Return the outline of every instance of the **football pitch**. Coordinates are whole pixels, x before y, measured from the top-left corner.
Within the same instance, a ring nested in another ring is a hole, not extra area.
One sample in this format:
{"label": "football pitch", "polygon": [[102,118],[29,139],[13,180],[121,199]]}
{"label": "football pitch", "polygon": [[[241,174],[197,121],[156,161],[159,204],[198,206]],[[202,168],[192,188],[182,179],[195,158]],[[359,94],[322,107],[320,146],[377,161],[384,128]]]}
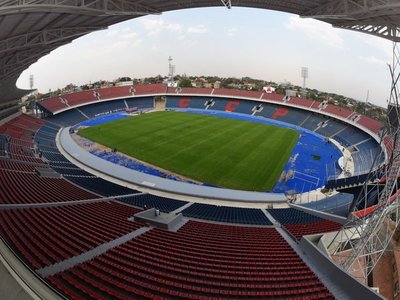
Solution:
{"label": "football pitch", "polygon": [[108,147],[113,148],[132,157],[194,180],[220,187],[252,191],[270,191],[278,180],[299,137],[299,133],[293,130],[264,124],[205,115],[170,111],[148,113],[87,128],[79,131],[80,135],[93,141]]}

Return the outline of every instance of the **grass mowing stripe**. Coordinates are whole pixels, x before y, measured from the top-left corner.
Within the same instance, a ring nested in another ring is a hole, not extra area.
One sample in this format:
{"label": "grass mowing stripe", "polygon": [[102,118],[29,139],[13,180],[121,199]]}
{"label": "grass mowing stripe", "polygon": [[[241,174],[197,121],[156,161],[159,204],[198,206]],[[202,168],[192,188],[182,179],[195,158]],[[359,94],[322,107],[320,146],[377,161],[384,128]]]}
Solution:
{"label": "grass mowing stripe", "polygon": [[118,150],[131,156],[193,179],[222,187],[247,190],[272,190],[282,171],[298,138],[299,134],[293,130],[262,124],[206,115],[202,115],[179,112],[154,112],[130,118],[123,119],[81,130],[80,134],[99,143]]}

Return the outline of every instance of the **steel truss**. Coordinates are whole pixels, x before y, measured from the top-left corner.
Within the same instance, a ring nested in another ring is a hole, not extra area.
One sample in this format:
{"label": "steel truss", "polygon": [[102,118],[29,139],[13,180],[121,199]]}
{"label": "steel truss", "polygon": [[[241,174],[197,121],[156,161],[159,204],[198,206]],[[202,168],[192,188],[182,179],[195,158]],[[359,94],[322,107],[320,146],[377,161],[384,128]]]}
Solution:
{"label": "steel truss", "polygon": [[25,34],[11,37],[7,39],[0,41],[0,54],[16,51],[23,49],[46,45],[61,41],[79,37],[88,33],[98,30],[106,29],[108,27],[94,26],[87,27],[58,28],[50,29],[46,29],[41,31],[33,32],[29,32]]}
{"label": "steel truss", "polygon": [[323,4],[300,15],[303,17],[309,17],[329,22],[335,27],[362,32],[389,39],[393,41],[400,42],[400,37],[399,35],[400,29],[398,16],[400,15],[400,5],[399,1],[393,0],[330,0]]}
{"label": "steel truss", "polygon": [[231,9],[232,7],[231,0],[221,0],[222,3],[226,8]]}
{"label": "steel truss", "polygon": [[63,13],[79,15],[110,16],[137,16],[151,14],[160,14],[161,12],[157,10],[140,3],[139,1],[119,0],[11,0],[9,1],[2,1],[0,4],[0,15],[7,15],[15,13],[44,12],[48,12]]}
{"label": "steel truss", "polygon": [[58,41],[60,42],[53,43],[51,47],[37,47],[29,48],[13,53],[4,56],[0,58],[0,67],[1,65],[0,74],[0,81],[6,79],[4,78],[12,77],[17,74],[20,74],[26,67],[28,65],[37,60],[43,56],[47,54],[52,50],[57,48],[66,43],[62,41]]}
{"label": "steel truss", "polygon": [[[365,218],[357,218],[352,214],[348,223],[338,232],[328,248],[331,255],[335,256],[342,267],[354,276],[363,279],[365,283],[367,278],[372,271],[390,244],[393,236],[400,223],[400,200],[399,196],[392,196],[398,191],[397,180],[400,174],[400,128],[392,128],[391,135],[394,141],[393,147],[393,151],[385,167],[386,183],[378,199],[377,209]],[[400,47],[395,41],[393,44],[393,59],[392,66],[389,66],[392,79],[391,93],[389,103],[398,108],[398,101],[400,86]],[[345,251],[349,251],[349,255],[343,255]]]}
{"label": "steel truss", "polygon": [[36,32],[31,32],[4,40],[0,42],[0,80],[19,74],[30,64],[52,50],[60,46],[73,39],[97,30],[105,29],[107,27],[95,26],[88,27],[82,27],[62,28],[48,29]]}

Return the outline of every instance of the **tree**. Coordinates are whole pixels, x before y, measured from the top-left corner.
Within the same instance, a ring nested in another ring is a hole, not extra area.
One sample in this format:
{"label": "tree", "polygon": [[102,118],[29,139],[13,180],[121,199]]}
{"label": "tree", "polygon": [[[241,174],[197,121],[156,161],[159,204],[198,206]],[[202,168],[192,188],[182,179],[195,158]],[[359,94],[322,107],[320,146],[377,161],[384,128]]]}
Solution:
{"label": "tree", "polygon": [[186,78],[182,78],[179,82],[179,87],[185,88],[190,87],[192,87],[192,84],[190,79]]}

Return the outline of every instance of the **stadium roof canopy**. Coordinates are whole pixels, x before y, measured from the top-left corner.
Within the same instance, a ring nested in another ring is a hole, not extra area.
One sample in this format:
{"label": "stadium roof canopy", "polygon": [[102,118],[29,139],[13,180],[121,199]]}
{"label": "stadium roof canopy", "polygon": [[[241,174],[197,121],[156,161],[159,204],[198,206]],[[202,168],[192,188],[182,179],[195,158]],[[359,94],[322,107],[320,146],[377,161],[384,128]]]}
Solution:
{"label": "stadium roof canopy", "polygon": [[16,81],[23,70],[54,49],[90,32],[106,28],[110,25],[133,18],[151,14],[160,14],[167,11],[189,8],[224,6],[228,8],[236,6],[275,10],[312,18],[327,22],[336,27],[368,33],[394,41],[400,41],[400,2],[395,0],[248,0],[110,0],[5,0],[0,2],[0,104],[18,99],[28,92],[16,88]]}

